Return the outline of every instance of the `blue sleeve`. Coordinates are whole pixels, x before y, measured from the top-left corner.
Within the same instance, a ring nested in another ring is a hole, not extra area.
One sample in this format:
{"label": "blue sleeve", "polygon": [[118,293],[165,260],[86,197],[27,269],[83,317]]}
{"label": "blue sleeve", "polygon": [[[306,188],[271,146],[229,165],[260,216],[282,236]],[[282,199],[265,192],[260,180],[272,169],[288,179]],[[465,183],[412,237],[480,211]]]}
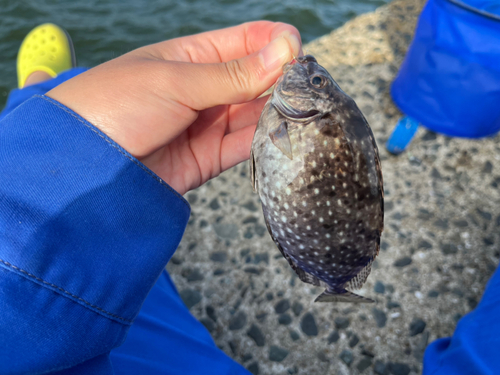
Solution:
{"label": "blue sleeve", "polygon": [[190,212],[188,203],[156,175],[95,127],[63,105],[45,96],[35,96],[18,107],[0,122],[0,373],[37,373],[54,372],[73,367],[76,373],[113,373],[108,356],[110,351],[122,343],[145,298],[181,240]]}

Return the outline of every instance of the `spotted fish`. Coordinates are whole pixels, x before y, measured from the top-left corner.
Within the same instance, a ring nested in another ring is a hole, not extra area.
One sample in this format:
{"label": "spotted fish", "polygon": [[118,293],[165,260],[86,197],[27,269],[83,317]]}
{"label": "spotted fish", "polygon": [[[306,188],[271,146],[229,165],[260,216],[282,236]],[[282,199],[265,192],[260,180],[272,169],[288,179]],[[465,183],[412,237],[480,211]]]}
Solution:
{"label": "spotted fish", "polygon": [[313,56],[307,55],[293,60],[283,68],[283,74],[278,80],[274,90],[261,115],[252,143],[250,165],[253,188],[259,194],[268,230],[281,253],[303,282],[327,288],[315,301],[324,302],[374,302],[349,290],[361,288],[370,273],[372,263],[379,252],[381,233],[383,229],[383,182],[377,146],[372,131],[353,99],[343,92],[327,71],[319,65]]}

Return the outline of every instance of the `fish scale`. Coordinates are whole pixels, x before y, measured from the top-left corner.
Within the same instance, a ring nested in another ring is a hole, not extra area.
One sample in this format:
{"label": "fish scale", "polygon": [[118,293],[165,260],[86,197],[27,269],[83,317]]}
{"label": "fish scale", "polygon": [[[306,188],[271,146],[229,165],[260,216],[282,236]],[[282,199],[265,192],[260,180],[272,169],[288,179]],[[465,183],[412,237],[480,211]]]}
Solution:
{"label": "fish scale", "polygon": [[[347,290],[361,287],[369,273],[371,264],[378,253],[381,233],[383,229],[383,184],[377,148],[373,135],[365,119],[352,99],[341,90],[325,69],[320,66],[312,56],[303,56],[287,65],[261,115],[253,140],[251,158],[251,172],[254,189],[259,193],[268,230],[277,246],[290,265],[304,282],[325,287],[325,291],[316,301],[370,302],[371,300],[357,295]],[[313,83],[316,76],[324,87],[317,88]]]}

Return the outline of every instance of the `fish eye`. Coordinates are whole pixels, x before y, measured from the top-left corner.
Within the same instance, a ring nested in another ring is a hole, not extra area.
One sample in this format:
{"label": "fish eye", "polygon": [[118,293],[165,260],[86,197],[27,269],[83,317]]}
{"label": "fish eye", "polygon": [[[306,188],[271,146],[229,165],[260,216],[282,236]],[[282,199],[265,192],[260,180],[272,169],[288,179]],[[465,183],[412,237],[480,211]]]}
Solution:
{"label": "fish eye", "polygon": [[326,81],[323,77],[319,76],[314,76],[310,81],[313,86],[317,88],[321,88],[325,86]]}

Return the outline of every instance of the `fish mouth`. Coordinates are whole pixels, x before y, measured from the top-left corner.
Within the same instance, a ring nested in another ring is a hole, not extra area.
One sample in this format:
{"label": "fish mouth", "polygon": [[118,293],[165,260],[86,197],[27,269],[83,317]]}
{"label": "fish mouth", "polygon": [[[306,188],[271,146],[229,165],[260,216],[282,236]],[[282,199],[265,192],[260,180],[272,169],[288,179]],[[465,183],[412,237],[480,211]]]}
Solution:
{"label": "fish mouth", "polygon": [[[323,114],[319,111],[314,109],[306,111],[299,110],[290,105],[279,93],[279,88],[282,84],[284,76],[291,70],[294,65],[299,64],[304,70],[306,64],[310,62],[317,62],[313,56],[309,55],[294,57],[291,61],[283,66],[283,75],[279,77],[276,83],[275,89],[272,96],[271,103],[281,115],[288,119],[298,122],[307,123],[312,121]],[[296,98],[299,99],[304,99],[304,101],[310,100],[310,98]]]}
{"label": "fish mouth", "polygon": [[295,57],[288,63],[283,66],[283,74],[285,74],[291,69],[293,65],[298,64],[304,66],[308,64],[306,63],[313,62],[317,63],[317,60],[311,55],[304,55],[306,56],[301,56]]}
{"label": "fish mouth", "polygon": [[281,95],[275,90],[271,99],[271,103],[281,115],[288,119],[299,122],[306,123],[310,122],[321,116],[321,112],[317,110],[302,111],[297,109],[293,107],[283,99]]}

